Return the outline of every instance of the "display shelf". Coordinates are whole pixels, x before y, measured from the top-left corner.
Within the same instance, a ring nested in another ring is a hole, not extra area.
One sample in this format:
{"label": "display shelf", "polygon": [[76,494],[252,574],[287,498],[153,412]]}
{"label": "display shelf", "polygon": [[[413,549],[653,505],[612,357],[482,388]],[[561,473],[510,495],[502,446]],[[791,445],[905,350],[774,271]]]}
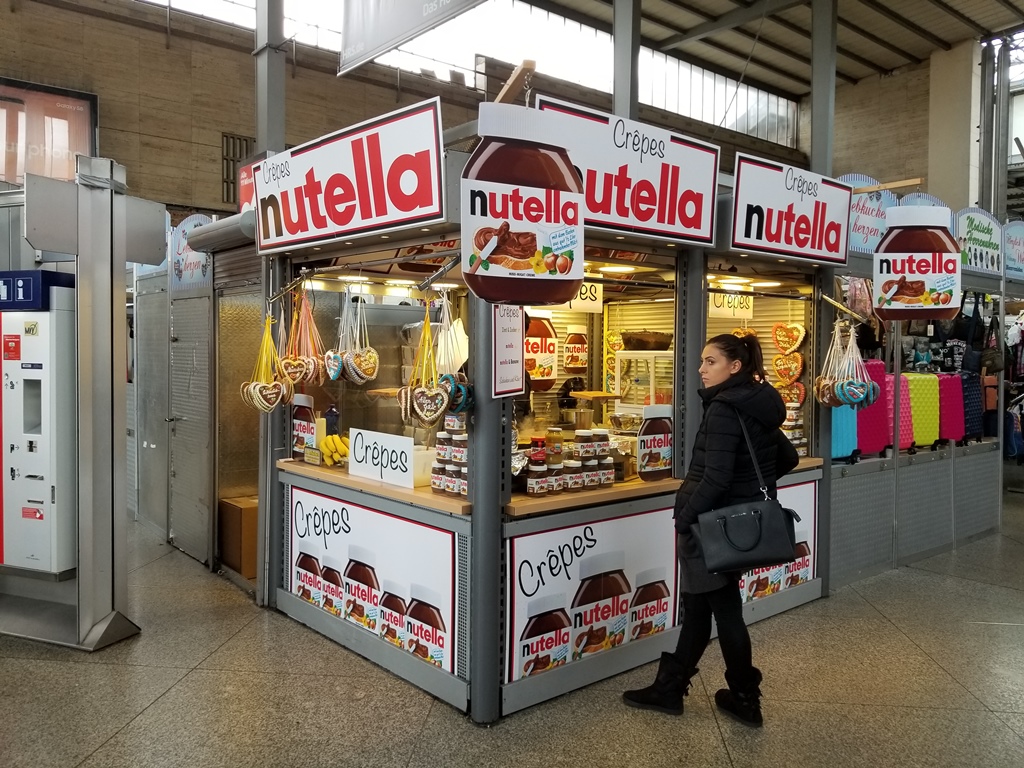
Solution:
{"label": "display shelf", "polygon": [[584,390],[582,391],[575,391],[571,392],[571,397],[578,399],[590,400],[605,399],[615,399],[621,396],[617,393],[613,393],[601,391],[590,391]]}
{"label": "display shelf", "polygon": [[513,494],[511,502],[504,509],[508,516],[517,518],[535,515],[556,513],[578,508],[618,503],[632,499],[675,493],[681,484],[681,480],[671,479],[647,482],[635,479],[606,488],[601,488],[573,493],[562,493],[553,497],[531,498],[524,494]]}
{"label": "display shelf", "polygon": [[471,504],[454,498],[433,493],[428,487],[410,489],[350,475],[346,470],[332,469],[310,465],[291,459],[277,461],[277,468],[282,471],[316,480],[329,484],[352,489],[444,513],[459,515],[469,515],[471,511]]}

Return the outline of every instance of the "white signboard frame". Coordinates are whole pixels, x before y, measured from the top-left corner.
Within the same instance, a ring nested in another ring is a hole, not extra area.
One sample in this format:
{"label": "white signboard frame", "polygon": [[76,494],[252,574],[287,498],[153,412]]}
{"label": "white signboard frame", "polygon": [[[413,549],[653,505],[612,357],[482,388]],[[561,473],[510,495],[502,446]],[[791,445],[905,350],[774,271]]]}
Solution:
{"label": "white signboard frame", "polygon": [[498,398],[521,395],[525,393],[525,355],[524,351],[525,331],[524,311],[522,306],[494,304],[492,308],[493,314],[493,329],[492,352],[493,363],[492,380],[492,398]]}
{"label": "white signboard frame", "polygon": [[414,442],[412,438],[365,430],[350,429],[349,474],[355,476],[406,488],[414,488]]}

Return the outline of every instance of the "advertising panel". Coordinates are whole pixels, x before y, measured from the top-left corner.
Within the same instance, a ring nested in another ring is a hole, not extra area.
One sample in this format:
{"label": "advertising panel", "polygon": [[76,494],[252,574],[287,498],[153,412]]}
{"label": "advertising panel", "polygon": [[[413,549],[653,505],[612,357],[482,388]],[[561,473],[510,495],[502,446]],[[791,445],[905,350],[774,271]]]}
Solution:
{"label": "advertising panel", "polygon": [[414,227],[421,227],[444,220],[444,184],[440,102],[437,97],[327,135],[260,161],[253,166],[258,222],[257,242],[260,253],[271,253],[309,245],[319,245]]}
{"label": "advertising panel", "polygon": [[212,288],[213,275],[211,254],[194,251],[187,242],[187,233],[200,226],[211,223],[212,219],[204,214],[194,214],[184,219],[171,231],[168,258],[171,265],[170,294],[174,294],[197,288]]}
{"label": "advertising panel", "polygon": [[492,384],[492,398],[521,395],[525,392],[525,363],[524,359],[525,321],[523,307],[510,305],[493,305],[493,334],[492,353],[493,361]]}
{"label": "advertising panel", "polygon": [[287,586],[291,593],[342,620],[350,622],[440,668],[453,673],[458,643],[455,587],[457,583],[456,534],[292,486],[290,490],[290,569]]}
{"label": "advertising panel", "polygon": [[1008,278],[1024,279],[1024,221],[1014,221],[1006,224],[1003,229],[1005,274]]}
{"label": "advertising panel", "polygon": [[512,538],[508,542],[506,683],[542,673],[635,640],[645,638],[675,626],[677,619],[677,571],[672,509],[660,510]]}
{"label": "advertising panel", "polygon": [[955,235],[961,250],[961,263],[964,271],[1000,276],[1003,270],[1003,245],[1002,226],[992,214],[980,208],[972,207],[963,209],[955,214]]}
{"label": "advertising panel", "polygon": [[801,169],[737,153],[731,249],[821,262],[845,264],[849,234],[852,187],[848,184]]}
{"label": "advertising panel", "polygon": [[[877,190],[870,192],[852,194],[849,245],[849,251],[874,254],[886,228],[885,210],[898,204],[896,196],[890,190]],[[880,182],[872,177],[861,174],[846,174],[837,178],[855,189],[879,186]]]}

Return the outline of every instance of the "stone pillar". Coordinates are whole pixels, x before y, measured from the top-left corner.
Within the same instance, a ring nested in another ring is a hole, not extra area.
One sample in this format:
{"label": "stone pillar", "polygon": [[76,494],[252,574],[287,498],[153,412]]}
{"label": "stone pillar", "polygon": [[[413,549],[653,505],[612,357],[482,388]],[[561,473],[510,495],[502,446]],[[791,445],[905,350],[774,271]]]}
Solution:
{"label": "stone pillar", "polygon": [[936,51],[930,59],[930,80],[927,189],[929,193],[944,201],[954,211],[976,204],[979,200],[979,151],[978,147],[980,112],[980,45],[973,39],[956,44],[950,51]]}

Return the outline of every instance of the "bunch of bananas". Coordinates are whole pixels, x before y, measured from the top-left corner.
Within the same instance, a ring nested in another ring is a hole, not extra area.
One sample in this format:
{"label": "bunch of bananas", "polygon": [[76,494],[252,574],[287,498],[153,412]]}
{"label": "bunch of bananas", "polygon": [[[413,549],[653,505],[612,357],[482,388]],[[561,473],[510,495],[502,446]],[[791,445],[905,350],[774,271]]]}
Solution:
{"label": "bunch of bananas", "polygon": [[349,455],[349,436],[327,435],[321,442],[319,447],[321,451],[324,464],[331,466],[341,462],[341,460]]}

